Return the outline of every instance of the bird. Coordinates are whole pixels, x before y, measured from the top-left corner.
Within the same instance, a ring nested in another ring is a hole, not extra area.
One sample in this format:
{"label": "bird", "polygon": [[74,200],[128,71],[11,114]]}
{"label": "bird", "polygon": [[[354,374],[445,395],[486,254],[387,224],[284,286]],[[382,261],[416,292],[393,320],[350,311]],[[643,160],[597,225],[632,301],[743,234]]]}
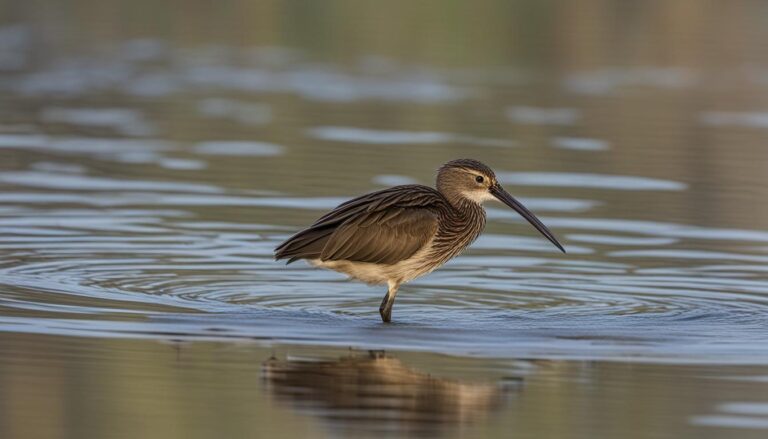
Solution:
{"label": "bird", "polygon": [[517,212],[564,254],[565,249],[550,230],[529,210],[505,190],[490,167],[474,159],[455,159],[438,168],[435,188],[418,184],[401,185],[365,194],[344,202],[280,244],[275,250],[275,260],[287,259],[288,264],[298,260],[306,260],[313,266],[330,269],[371,285],[387,285],[387,291],[378,310],[384,323],[391,322],[392,309],[399,287],[403,284],[431,272],[459,254],[478,238],[486,225],[486,212],[482,206],[485,201],[498,200]]}

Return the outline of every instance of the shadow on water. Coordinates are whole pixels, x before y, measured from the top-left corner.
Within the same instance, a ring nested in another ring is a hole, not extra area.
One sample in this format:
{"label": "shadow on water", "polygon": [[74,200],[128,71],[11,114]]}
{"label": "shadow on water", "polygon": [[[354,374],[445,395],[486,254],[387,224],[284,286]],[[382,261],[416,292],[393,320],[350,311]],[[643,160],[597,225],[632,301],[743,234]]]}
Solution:
{"label": "shadow on water", "polygon": [[267,389],[277,400],[289,404],[300,412],[324,418],[334,429],[344,430],[347,434],[356,430],[371,433],[386,432],[413,435],[431,435],[485,420],[496,413],[522,384],[522,378],[509,378],[497,384],[475,383],[456,379],[440,378],[409,367],[400,360],[381,351],[371,351],[367,354],[353,354],[333,360],[319,360],[305,359],[279,360],[272,358],[263,364],[262,375]]}

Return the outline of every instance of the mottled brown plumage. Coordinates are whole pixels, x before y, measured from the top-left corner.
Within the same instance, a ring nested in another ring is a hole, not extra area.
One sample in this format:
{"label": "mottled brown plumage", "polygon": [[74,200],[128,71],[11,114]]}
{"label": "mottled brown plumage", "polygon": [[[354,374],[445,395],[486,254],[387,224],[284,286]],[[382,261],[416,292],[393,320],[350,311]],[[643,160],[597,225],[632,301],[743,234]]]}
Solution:
{"label": "mottled brown plumage", "polygon": [[498,199],[516,210],[530,222],[558,248],[563,249],[552,233],[530,212],[501,188],[492,170],[478,161],[467,159],[450,161],[438,170],[437,189],[421,185],[402,185],[363,195],[342,204],[284,242],[275,251],[275,259],[288,259],[288,263],[304,258],[314,265],[335,270],[370,284],[388,284],[389,288],[380,308],[383,321],[390,322],[392,305],[399,285],[430,272],[458,254],[478,237],[485,225],[485,212],[480,203],[489,199]]}

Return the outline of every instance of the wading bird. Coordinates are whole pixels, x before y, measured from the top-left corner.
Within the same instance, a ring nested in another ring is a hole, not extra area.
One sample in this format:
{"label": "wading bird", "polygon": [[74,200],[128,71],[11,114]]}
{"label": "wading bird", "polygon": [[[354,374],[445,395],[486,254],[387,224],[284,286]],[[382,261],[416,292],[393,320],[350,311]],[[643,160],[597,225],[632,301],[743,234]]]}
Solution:
{"label": "wading bird", "polygon": [[390,322],[393,304],[400,285],[432,271],[460,253],[474,241],[484,229],[486,218],[482,203],[487,200],[499,200],[519,213],[561,251],[566,252],[553,234],[537,217],[501,187],[491,169],[479,161],[468,159],[457,159],[449,162],[439,168],[436,181],[436,189],[422,185],[402,185],[366,194],[343,203],[317,220],[309,227],[295,234],[275,249],[275,259],[288,259],[288,264],[302,258],[313,265],[334,270],[369,284],[388,284],[388,290],[379,309],[383,322]]}

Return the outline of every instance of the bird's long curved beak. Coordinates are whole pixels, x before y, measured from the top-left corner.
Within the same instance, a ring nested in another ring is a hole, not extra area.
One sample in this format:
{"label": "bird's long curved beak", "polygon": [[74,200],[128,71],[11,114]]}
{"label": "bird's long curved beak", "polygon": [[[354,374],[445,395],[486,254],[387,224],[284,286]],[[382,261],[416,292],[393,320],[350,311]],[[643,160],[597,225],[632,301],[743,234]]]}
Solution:
{"label": "bird's long curved beak", "polygon": [[565,250],[563,247],[558,241],[554,235],[538,218],[522,204],[513,197],[497,183],[489,188],[489,190],[492,195],[500,201],[513,209],[529,222],[532,225],[554,245],[565,254]]}

